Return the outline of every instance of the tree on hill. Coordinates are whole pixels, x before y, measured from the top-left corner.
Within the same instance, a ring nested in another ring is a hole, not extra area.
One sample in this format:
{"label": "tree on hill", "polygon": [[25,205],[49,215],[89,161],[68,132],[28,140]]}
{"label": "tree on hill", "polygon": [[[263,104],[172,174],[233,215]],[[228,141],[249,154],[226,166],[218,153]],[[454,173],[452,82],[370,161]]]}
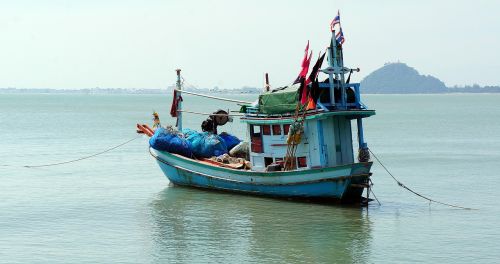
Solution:
{"label": "tree on hill", "polygon": [[404,63],[398,63],[387,63],[382,67],[376,70],[364,78],[361,82],[361,89],[362,93],[396,93],[400,94],[415,93],[447,93],[447,88],[443,82],[433,76],[427,75],[420,75],[417,70],[408,66]]}

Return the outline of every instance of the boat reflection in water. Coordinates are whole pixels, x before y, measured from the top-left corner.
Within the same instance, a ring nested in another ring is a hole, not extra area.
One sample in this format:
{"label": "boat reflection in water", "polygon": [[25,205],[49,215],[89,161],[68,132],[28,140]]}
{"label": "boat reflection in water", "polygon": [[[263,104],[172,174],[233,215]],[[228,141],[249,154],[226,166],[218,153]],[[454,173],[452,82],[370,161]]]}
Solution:
{"label": "boat reflection in water", "polygon": [[168,187],[158,194],[157,198],[151,202],[152,240],[152,255],[156,263],[179,262],[224,262],[243,263],[248,262],[291,263],[334,262],[343,263],[366,262],[369,254],[371,237],[370,223],[366,209],[291,202],[225,193],[217,193],[180,187]]}

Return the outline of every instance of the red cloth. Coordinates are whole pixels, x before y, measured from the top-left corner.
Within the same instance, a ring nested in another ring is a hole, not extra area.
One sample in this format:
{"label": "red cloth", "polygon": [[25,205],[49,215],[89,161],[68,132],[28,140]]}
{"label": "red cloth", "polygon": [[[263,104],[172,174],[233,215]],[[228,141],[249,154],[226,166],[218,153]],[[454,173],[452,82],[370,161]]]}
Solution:
{"label": "red cloth", "polygon": [[312,54],[312,50],[308,57],[309,49],[309,40],[308,42],[305,51],[304,56],[302,61],[301,66],[302,67],[298,77],[297,78],[294,82],[294,84],[299,83],[301,79],[301,78],[305,78],[308,72],[309,67]]}
{"label": "red cloth", "polygon": [[[308,79],[304,82],[304,86],[302,92],[301,100],[301,104],[304,105],[311,99],[313,98],[313,94],[317,95],[318,93],[319,95],[319,86],[316,86],[309,88],[309,84],[316,80],[320,70],[322,64],[326,53],[321,54],[320,52],[320,55],[312,70]],[[308,107],[315,107],[315,102],[316,104],[317,97],[316,97],[311,105],[311,102]]]}
{"label": "red cloth", "polygon": [[183,101],[182,96],[177,96],[177,92],[178,91],[174,90],[173,99],[171,107],[170,114],[173,117],[177,117],[178,115],[178,105],[180,101]]}
{"label": "red cloth", "polygon": [[310,96],[309,97],[310,90],[308,86],[310,82],[309,79],[302,81],[301,85],[303,85],[301,99],[301,103],[302,105],[306,104]]}
{"label": "red cloth", "polygon": [[302,69],[299,75],[299,78],[305,78],[308,72],[309,67],[312,55],[312,50],[307,58],[307,53],[304,58],[305,60],[302,65]]}

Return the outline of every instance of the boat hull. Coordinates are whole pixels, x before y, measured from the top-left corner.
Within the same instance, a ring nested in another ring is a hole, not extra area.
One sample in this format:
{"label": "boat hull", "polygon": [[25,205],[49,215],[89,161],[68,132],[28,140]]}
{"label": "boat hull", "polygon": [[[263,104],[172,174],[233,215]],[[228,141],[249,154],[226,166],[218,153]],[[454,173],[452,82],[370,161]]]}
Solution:
{"label": "boat hull", "polygon": [[238,170],[205,164],[177,155],[150,149],[151,155],[155,157],[160,167],[168,179],[174,184],[218,190],[287,198],[300,198],[320,200],[360,201],[363,191],[362,184],[366,183],[370,174],[371,162],[350,164],[329,168],[282,172],[258,172]]}

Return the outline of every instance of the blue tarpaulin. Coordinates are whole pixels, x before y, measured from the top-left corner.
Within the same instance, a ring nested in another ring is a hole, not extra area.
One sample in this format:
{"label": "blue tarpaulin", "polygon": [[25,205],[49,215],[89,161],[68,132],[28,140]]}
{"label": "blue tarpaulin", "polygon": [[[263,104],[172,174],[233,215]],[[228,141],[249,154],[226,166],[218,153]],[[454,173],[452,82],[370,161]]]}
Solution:
{"label": "blue tarpaulin", "polygon": [[195,157],[199,157],[208,158],[214,156],[219,156],[229,152],[228,151],[227,147],[222,139],[218,135],[207,132],[197,133],[199,132],[191,132],[186,139],[191,145],[191,149]]}
{"label": "blue tarpaulin", "polygon": [[219,134],[220,138],[223,140],[226,145],[228,150],[230,150],[241,142],[241,140],[240,140],[235,136],[225,132],[223,132]]}
{"label": "blue tarpaulin", "polygon": [[150,139],[150,146],[156,150],[165,151],[182,155],[187,157],[210,158],[208,157],[219,156],[228,153],[229,150],[241,142],[238,138],[230,134],[224,132],[218,135],[207,132],[200,133],[191,129],[183,129],[181,133],[170,129],[160,128],[155,131],[155,134]]}
{"label": "blue tarpaulin", "polygon": [[181,135],[174,133],[163,128],[158,128],[150,139],[149,142],[151,147],[157,150],[171,152],[169,153],[174,153],[179,154],[186,157],[193,157],[192,148],[190,142],[188,141]]}

